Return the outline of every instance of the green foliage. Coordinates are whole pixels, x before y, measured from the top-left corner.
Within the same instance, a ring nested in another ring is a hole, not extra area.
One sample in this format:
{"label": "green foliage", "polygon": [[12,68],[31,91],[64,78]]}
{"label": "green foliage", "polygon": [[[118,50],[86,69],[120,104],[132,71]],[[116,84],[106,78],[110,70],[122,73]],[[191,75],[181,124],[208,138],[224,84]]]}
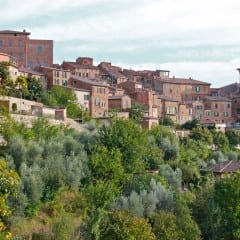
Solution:
{"label": "green foliage", "polygon": [[194,128],[191,133],[190,137],[196,141],[201,141],[211,146],[213,143],[213,137],[211,132],[206,128],[196,127],[198,128]]}
{"label": "green foliage", "polygon": [[220,132],[218,132],[214,131],[213,134],[213,144],[214,144],[216,149],[214,150],[220,150],[224,152],[230,151],[229,150],[229,143],[228,139],[225,135],[224,133]]}
{"label": "green foliage", "polygon": [[176,206],[175,211],[177,222],[178,228],[183,232],[183,236],[182,239],[191,240],[200,240],[201,238],[200,233],[201,235],[201,233],[198,226],[192,217],[191,212],[187,204],[189,200],[184,197],[184,195],[179,194],[177,195],[176,196]]}
{"label": "green foliage", "polygon": [[182,173],[181,169],[177,168],[175,171],[167,164],[163,165],[161,165],[159,169],[159,174],[165,178],[170,186],[177,190],[179,190],[181,189],[182,181]]}
{"label": "green foliage", "polygon": [[173,193],[169,190],[164,187],[161,183],[157,182],[153,179],[152,179],[150,183],[149,190],[142,190],[138,193],[134,191],[131,192],[130,196],[122,196],[115,201],[115,202],[111,204],[111,208],[120,210],[129,211],[133,214],[137,216],[144,217],[149,217],[153,215],[154,211],[162,209],[165,210],[172,210],[174,205]]}
{"label": "green foliage", "polygon": [[182,129],[191,130],[192,130],[200,126],[200,120],[199,119],[195,119],[191,121],[188,121],[181,126]]}
{"label": "green foliage", "polygon": [[27,91],[28,89],[26,96],[25,94],[26,99],[37,101],[41,101],[43,96],[44,92],[43,86],[40,80],[34,77],[33,78],[29,77],[31,78],[27,78]]}
{"label": "green foliage", "polygon": [[143,105],[136,103],[134,104],[132,104],[131,108],[129,110],[129,118],[136,122],[137,123],[141,123],[143,121],[145,108]]}
{"label": "green foliage", "polygon": [[14,103],[12,105],[12,111],[15,112],[17,111],[17,105],[18,104]]}
{"label": "green foliage", "polygon": [[240,183],[240,174],[239,172],[232,176],[227,176],[220,180],[215,183],[214,200],[217,208],[219,208],[220,215],[219,222],[218,234],[218,239],[224,239],[228,240],[233,239],[240,239],[240,187],[239,189]]}
{"label": "green foliage", "polygon": [[5,93],[2,91],[4,90],[7,85],[8,87],[10,80],[11,82],[9,70],[10,62],[6,62],[2,61],[4,62],[0,62],[0,80],[1,90],[1,94]]}
{"label": "green foliage", "polygon": [[178,228],[177,223],[177,219],[175,215],[173,213],[169,212],[161,211],[157,211],[151,219],[153,232],[158,240],[182,240],[184,235],[182,231]]}
{"label": "green foliage", "polygon": [[174,126],[175,123],[174,122],[170,117],[166,116],[165,117],[161,117],[159,120],[159,124],[161,125],[168,126]]}
{"label": "green foliage", "polygon": [[133,216],[130,213],[126,212],[119,211],[115,211],[107,214],[102,220],[100,224],[100,232],[99,237],[93,239],[102,240],[113,240],[111,239],[120,240],[127,240],[125,239],[134,240],[154,240],[156,239],[153,233],[152,233],[150,224],[144,219],[139,217]]}
{"label": "green foliage", "polygon": [[238,130],[229,130],[231,131],[226,131],[226,133],[225,134],[228,139],[230,145],[235,146],[239,144],[240,144],[240,131]]}
{"label": "green foliage", "polygon": [[19,178],[16,172],[12,170],[7,169],[7,165],[5,161],[0,159],[0,232],[3,232],[6,228],[5,223],[4,225],[3,219],[11,215],[11,212],[9,208],[8,209],[7,201],[10,196],[14,196],[16,192],[18,184],[19,184]]}
{"label": "green foliage", "polygon": [[99,133],[99,139],[100,143],[107,147],[110,150],[119,149],[122,155],[122,163],[124,167],[126,173],[138,172],[144,169],[143,158],[144,153],[147,140],[146,135],[141,129],[141,128],[132,121],[120,119],[114,119],[109,126],[104,125],[100,128]]}

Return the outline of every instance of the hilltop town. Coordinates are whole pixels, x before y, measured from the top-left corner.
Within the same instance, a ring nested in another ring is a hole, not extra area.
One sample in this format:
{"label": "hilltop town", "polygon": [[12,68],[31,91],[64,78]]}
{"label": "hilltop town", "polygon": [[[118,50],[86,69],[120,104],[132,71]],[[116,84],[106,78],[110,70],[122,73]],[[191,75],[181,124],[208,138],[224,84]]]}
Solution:
{"label": "hilltop town", "polygon": [[[149,129],[154,124],[158,124],[160,118],[168,117],[176,124],[181,125],[194,119],[199,119],[204,126],[213,126],[221,128],[235,128],[239,127],[240,117],[240,83],[235,83],[218,88],[211,88],[211,84],[203,81],[190,78],[179,78],[171,74],[170,70],[159,69],[154,71],[148,70],[138,71],[130,69],[124,69],[120,66],[114,66],[109,62],[102,62],[95,67],[92,57],[77,57],[75,62],[69,61],[63,61],[62,64],[54,64],[53,59],[53,40],[30,39],[30,33],[25,31],[18,31],[4,30],[0,32],[0,62],[11,62],[9,69],[10,75],[13,80],[20,76],[34,78],[40,80],[45,89],[49,90],[56,86],[74,90],[77,97],[78,104],[87,111],[90,116],[94,118],[107,118],[110,111],[116,111],[119,116],[129,118],[129,109],[135,104],[141,104],[144,108],[144,116],[143,125]],[[30,114],[36,113],[36,108],[44,107],[40,104],[33,101],[19,107],[20,102],[13,98],[9,98],[9,108],[11,112],[11,105],[15,103],[18,109],[21,108]],[[52,113],[60,119],[65,117],[64,113],[59,110]]]}

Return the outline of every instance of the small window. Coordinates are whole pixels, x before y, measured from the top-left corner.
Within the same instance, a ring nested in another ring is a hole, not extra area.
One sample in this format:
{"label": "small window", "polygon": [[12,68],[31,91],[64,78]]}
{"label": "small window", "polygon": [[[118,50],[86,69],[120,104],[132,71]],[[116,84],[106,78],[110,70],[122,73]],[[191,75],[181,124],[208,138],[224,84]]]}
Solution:
{"label": "small window", "polygon": [[18,56],[18,61],[23,61],[23,53],[19,53]]}
{"label": "small window", "polygon": [[63,80],[62,83],[63,86],[67,86],[67,80]]}
{"label": "small window", "polygon": [[89,75],[88,74],[87,72],[86,75],[87,79]]}
{"label": "small window", "polygon": [[214,116],[217,117],[219,116],[219,112],[214,112]]}
{"label": "small window", "polygon": [[33,66],[33,62],[30,61],[28,64],[29,68],[31,68],[32,70]]}
{"label": "small window", "polygon": [[228,108],[232,107],[231,106],[228,102],[227,107]]}
{"label": "small window", "polygon": [[224,117],[228,117],[228,112],[225,112],[223,113]]}
{"label": "small window", "polygon": [[0,46],[3,46],[3,42],[4,41],[0,40]]}
{"label": "small window", "polygon": [[201,88],[200,90],[200,86],[196,86],[195,89],[196,92],[200,92]]}
{"label": "small window", "polygon": [[89,100],[89,95],[84,95],[84,100]]}
{"label": "small window", "polygon": [[38,46],[37,48],[37,52],[40,53],[42,53],[43,50],[42,46]]}
{"label": "small window", "polygon": [[199,101],[201,100],[201,97],[200,96],[196,96],[196,100]]}
{"label": "small window", "polygon": [[48,62],[44,62],[43,66],[44,65],[46,67],[48,67]]}
{"label": "small window", "polygon": [[13,46],[13,41],[11,40],[9,40],[8,44],[9,46]]}
{"label": "small window", "polygon": [[218,104],[215,104],[215,108],[218,108]]}
{"label": "small window", "polygon": [[21,47],[23,46],[23,43],[20,39],[18,42],[18,46]]}

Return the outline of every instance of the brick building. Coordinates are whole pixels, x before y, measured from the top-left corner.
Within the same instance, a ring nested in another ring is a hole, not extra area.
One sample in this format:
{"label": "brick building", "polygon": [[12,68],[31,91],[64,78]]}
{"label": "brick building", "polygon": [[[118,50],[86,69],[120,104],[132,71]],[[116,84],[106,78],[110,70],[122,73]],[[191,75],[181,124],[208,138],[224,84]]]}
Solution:
{"label": "brick building", "polygon": [[18,31],[4,30],[0,32],[0,51],[8,54],[16,58],[20,67],[26,67],[33,68],[37,66],[47,66],[52,67],[53,63],[53,40],[48,40],[30,39],[29,37],[30,33],[23,30],[22,32]]}
{"label": "brick building", "polygon": [[43,73],[27,68],[20,68],[19,70],[19,74],[24,77],[27,78],[34,78],[40,81],[44,88],[46,89],[47,87],[47,76]]}
{"label": "brick building", "polygon": [[98,117],[98,118],[107,116],[108,110],[108,85],[97,80],[97,81],[92,80],[85,78],[76,77],[72,76],[69,81],[69,86],[72,87],[79,89],[89,90],[90,92],[90,115],[93,117]]}
{"label": "brick building", "polygon": [[37,68],[38,71],[43,74],[47,76],[47,84],[46,84],[48,89],[50,89],[55,86],[67,86],[70,78],[71,74],[69,70],[67,70],[56,68],[40,66],[40,67]]}
{"label": "brick building", "polygon": [[228,125],[232,123],[233,119],[232,118],[232,100],[229,99],[225,97],[217,96],[206,96],[204,100],[204,113],[203,120],[202,118],[203,123],[210,123],[219,124],[224,123]]}
{"label": "brick building", "polygon": [[72,74],[73,75],[77,77],[93,79],[99,79],[100,77],[100,71],[97,67],[93,65],[93,60],[92,58],[84,57],[78,57],[76,60],[76,62],[68,62],[66,61],[61,64],[62,68],[66,70],[70,70]]}
{"label": "brick building", "polygon": [[203,100],[205,96],[209,96],[210,94],[210,83],[208,83],[192,79],[176,78],[172,77],[174,78],[155,78],[153,84],[153,89],[163,95],[173,98],[177,99],[182,102],[194,100]]}
{"label": "brick building", "polygon": [[127,95],[118,95],[114,96],[109,96],[108,99],[108,106],[110,111],[110,109],[112,110],[116,110],[120,112],[122,112],[127,110],[131,108],[131,98]]}

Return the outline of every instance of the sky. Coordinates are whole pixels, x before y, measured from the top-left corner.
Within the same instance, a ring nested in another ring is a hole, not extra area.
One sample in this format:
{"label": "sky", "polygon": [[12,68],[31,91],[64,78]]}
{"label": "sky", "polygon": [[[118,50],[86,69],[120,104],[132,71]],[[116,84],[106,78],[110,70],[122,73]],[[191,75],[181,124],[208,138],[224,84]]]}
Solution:
{"label": "sky", "polygon": [[30,38],[35,39],[54,39],[54,63],[60,63],[64,61],[73,61],[79,56],[93,57],[95,65],[102,61],[109,61],[116,65],[137,70],[150,69],[157,69],[170,70],[172,76],[190,78],[212,83],[212,87],[218,87],[239,81],[239,75],[235,68],[240,67],[240,0],[234,0],[59,0],[55,1],[45,0],[0,0],[1,11],[0,18],[0,29],[21,31],[25,29],[31,33]]}

